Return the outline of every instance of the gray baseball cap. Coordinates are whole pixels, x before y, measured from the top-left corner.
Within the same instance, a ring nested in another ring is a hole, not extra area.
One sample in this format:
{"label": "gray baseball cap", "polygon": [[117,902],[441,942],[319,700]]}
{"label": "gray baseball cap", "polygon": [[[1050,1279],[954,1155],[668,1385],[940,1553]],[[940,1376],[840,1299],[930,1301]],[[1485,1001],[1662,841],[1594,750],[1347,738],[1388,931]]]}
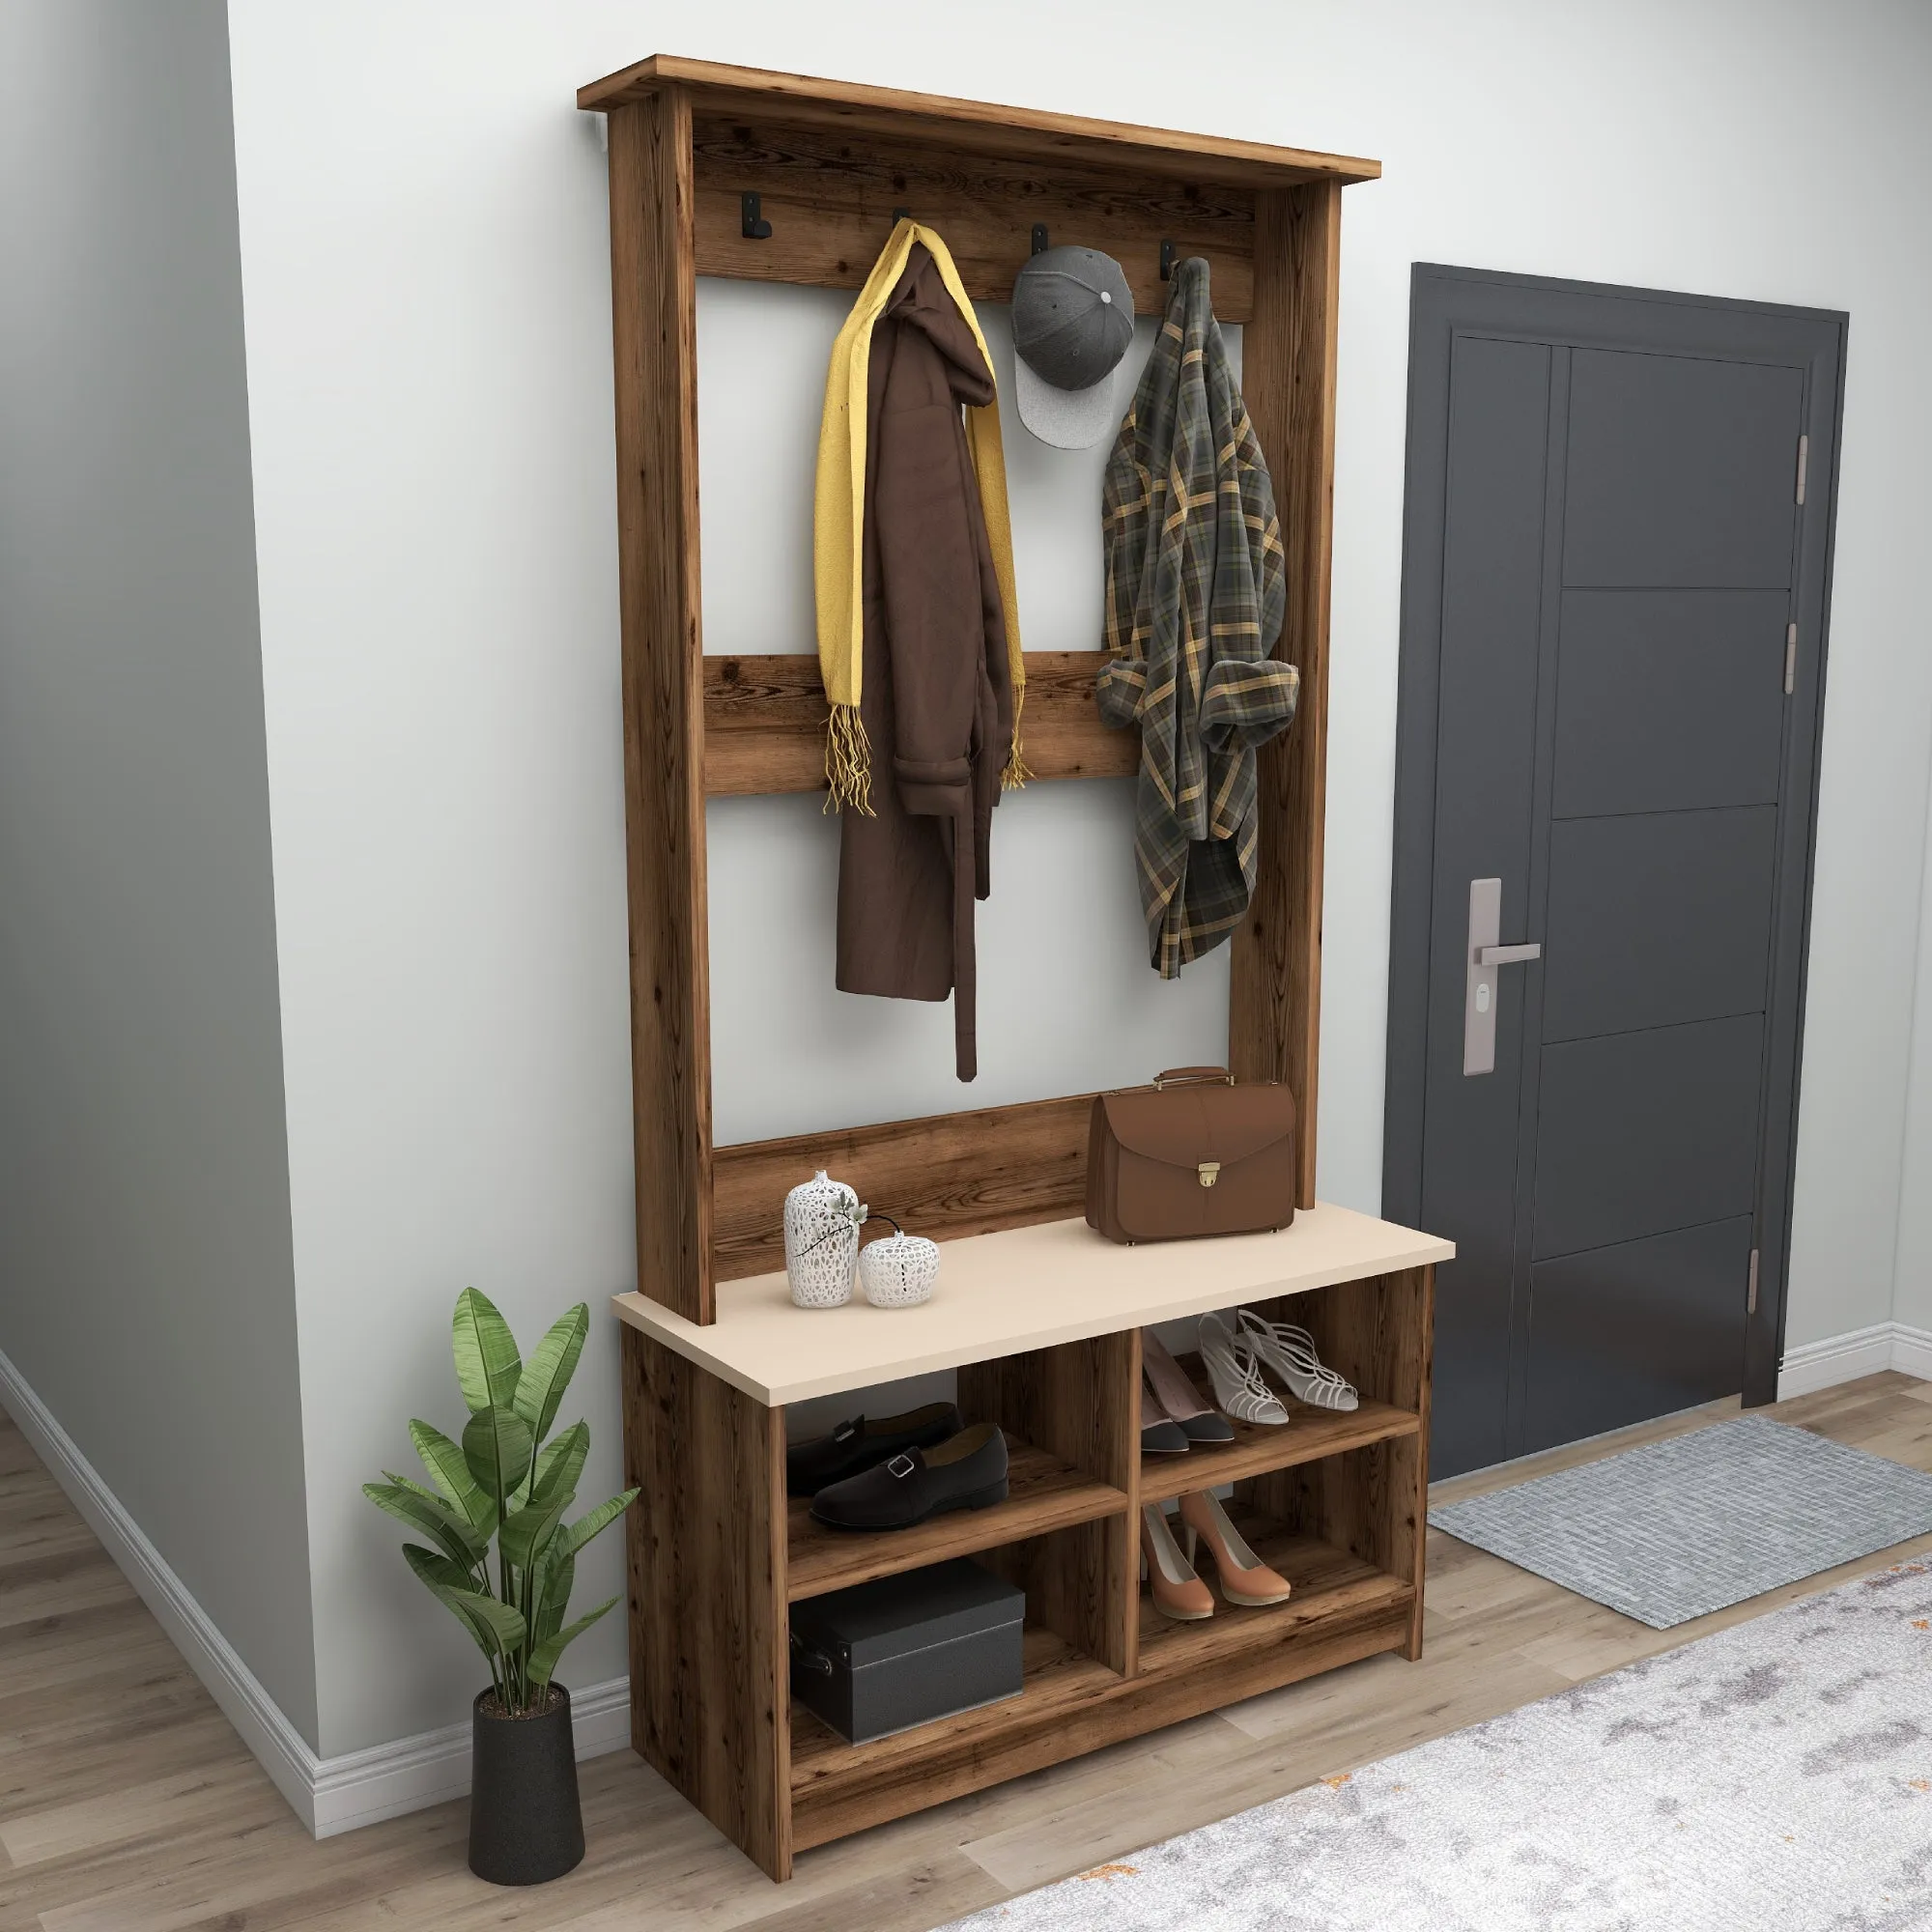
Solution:
{"label": "gray baseball cap", "polygon": [[1098,442],[1117,426],[1114,374],[1133,340],[1135,311],[1124,273],[1113,257],[1087,247],[1059,245],[1033,256],[1015,278],[1012,296],[1012,324],[1016,361],[1015,402],[1021,421],[1038,439],[1060,448],[1083,448]]}

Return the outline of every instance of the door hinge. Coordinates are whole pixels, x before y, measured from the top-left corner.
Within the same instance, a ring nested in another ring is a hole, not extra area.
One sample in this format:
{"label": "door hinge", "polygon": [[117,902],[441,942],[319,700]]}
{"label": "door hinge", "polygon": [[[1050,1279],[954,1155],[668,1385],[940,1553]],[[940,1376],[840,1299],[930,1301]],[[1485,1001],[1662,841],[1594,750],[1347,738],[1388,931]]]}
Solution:
{"label": "door hinge", "polygon": [[1806,477],[1808,463],[1808,435],[1801,434],[1798,442],[1796,487],[1796,503],[1801,506],[1804,504],[1806,494]]}
{"label": "door hinge", "polygon": [[1783,677],[1783,691],[1786,696],[1793,695],[1795,683],[1798,627],[1795,621],[1788,624],[1787,629]]}
{"label": "door hinge", "polygon": [[1747,1315],[1755,1315],[1758,1307],[1759,1286],[1759,1250],[1754,1248],[1750,1251],[1747,1281]]}

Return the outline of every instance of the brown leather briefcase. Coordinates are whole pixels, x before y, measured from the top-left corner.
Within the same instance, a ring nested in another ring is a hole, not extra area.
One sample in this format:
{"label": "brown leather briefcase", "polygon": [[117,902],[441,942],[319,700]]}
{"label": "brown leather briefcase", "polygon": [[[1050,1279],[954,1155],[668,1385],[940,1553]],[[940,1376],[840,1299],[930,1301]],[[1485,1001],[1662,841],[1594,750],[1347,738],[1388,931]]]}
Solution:
{"label": "brown leather briefcase", "polygon": [[1150,1087],[1095,1095],[1091,1119],[1086,1218],[1105,1237],[1122,1244],[1277,1230],[1293,1221],[1296,1198],[1295,1110],[1290,1090],[1277,1083],[1236,1084],[1225,1068],[1192,1067],[1163,1071]]}

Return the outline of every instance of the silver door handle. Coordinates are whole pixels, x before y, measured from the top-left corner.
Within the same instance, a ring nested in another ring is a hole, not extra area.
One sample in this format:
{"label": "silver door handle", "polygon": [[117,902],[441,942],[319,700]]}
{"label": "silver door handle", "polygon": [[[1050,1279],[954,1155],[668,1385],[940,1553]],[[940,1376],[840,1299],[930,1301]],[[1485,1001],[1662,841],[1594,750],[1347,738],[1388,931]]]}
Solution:
{"label": "silver door handle", "polygon": [[1471,880],[1469,890],[1465,989],[1463,1071],[1466,1077],[1492,1073],[1495,1066],[1497,987],[1496,967],[1540,959],[1543,950],[1539,943],[1505,945],[1500,943],[1502,882],[1499,878]]}

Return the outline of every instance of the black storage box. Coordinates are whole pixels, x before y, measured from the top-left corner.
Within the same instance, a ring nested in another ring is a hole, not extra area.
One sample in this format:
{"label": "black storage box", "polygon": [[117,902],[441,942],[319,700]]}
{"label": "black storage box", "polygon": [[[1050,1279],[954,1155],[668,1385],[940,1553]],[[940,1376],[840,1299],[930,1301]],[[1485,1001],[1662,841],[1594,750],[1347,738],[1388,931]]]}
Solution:
{"label": "black storage box", "polygon": [[849,1741],[860,1744],[1022,1692],[1024,1593],[963,1557],[791,1605],[790,1621],[792,1693]]}

